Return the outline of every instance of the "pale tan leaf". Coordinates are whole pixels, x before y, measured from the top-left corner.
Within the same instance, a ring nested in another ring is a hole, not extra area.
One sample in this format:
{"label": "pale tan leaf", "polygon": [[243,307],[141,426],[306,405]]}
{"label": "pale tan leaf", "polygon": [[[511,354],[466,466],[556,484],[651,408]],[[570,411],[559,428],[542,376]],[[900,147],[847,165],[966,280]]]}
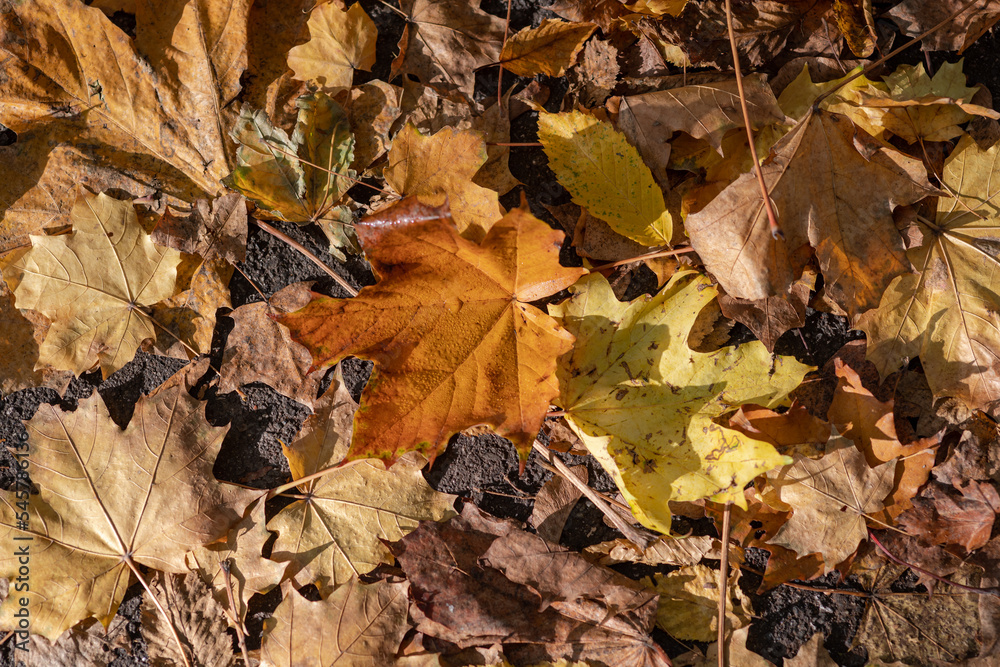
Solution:
{"label": "pale tan leaf", "polygon": [[[148,582],[154,595],[170,616],[169,620],[160,613],[147,594],[142,604],[142,628],[150,663],[154,667],[171,667],[187,663],[201,667],[235,667],[236,663],[231,637],[226,631],[228,625],[223,607],[213,597],[207,587],[195,573],[179,574],[155,573]],[[171,631],[171,623],[184,647],[184,656]]]}

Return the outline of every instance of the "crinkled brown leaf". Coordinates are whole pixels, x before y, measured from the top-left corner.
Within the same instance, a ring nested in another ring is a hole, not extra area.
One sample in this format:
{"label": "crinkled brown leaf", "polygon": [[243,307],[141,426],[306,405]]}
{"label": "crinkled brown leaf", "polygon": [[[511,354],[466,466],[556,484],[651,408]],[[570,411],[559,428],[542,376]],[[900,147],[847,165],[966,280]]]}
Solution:
{"label": "crinkled brown leaf", "polygon": [[339,94],[336,99],[343,109],[354,135],[354,157],[351,168],[360,174],[388,150],[390,129],[401,113],[401,89],[377,79]]}
{"label": "crinkled brown leaf", "polygon": [[407,17],[407,24],[398,46],[399,54],[393,62],[391,78],[401,73],[415,75],[424,83],[451,97],[472,99],[475,69],[496,63],[499,59],[504,33],[504,21],[479,9],[476,0],[401,0],[400,7]]}
{"label": "crinkled brown leaf", "polygon": [[[936,30],[920,42],[924,51],[957,51],[961,53],[986,32],[1000,19],[1000,2],[993,0],[982,2],[969,3],[965,0],[942,0],[935,2],[924,2],[920,0],[905,0],[889,10],[887,14],[897,25],[903,33],[911,37],[916,37],[941,23],[946,22],[941,29]],[[953,19],[947,20],[961,9],[963,10]]]}
{"label": "crinkled brown leaf", "polygon": [[204,199],[197,200],[189,212],[178,212],[168,208],[152,233],[152,238],[155,243],[177,249],[190,254],[197,254],[206,260],[222,259],[234,264],[244,261],[246,257],[247,217],[245,200],[235,194],[227,194],[211,202]]}
{"label": "crinkled brown leaf", "polygon": [[925,544],[954,544],[962,546],[968,551],[973,551],[985,545],[989,540],[997,512],[1000,512],[1000,495],[993,485],[970,480],[967,484],[959,486],[955,489],[932,481],[920,494],[912,500],[913,508],[899,516],[900,525],[910,534],[917,536]]}
{"label": "crinkled brown leaf", "polygon": [[[148,583],[154,595],[169,615],[169,620],[163,617],[147,595],[142,602],[142,630],[150,665],[154,667],[171,667],[185,663],[208,667],[234,667],[237,663],[233,652],[232,639],[226,631],[228,626],[225,611],[196,573],[190,572],[186,574],[155,573]],[[181,649],[171,631],[171,624],[179,637],[187,659],[181,655]]]}
{"label": "crinkled brown leaf", "polygon": [[29,635],[27,651],[15,653],[25,667],[78,667],[82,665],[104,667],[120,657],[120,651],[132,657],[132,642],[128,633],[129,619],[123,615],[114,617],[107,629],[94,619],[84,621],[61,635],[56,641],[52,642],[40,635]]}
{"label": "crinkled brown leaf", "polygon": [[366,585],[354,577],[336,589],[327,599],[313,602],[305,599],[290,585],[283,587],[284,598],[271,617],[265,623],[262,652],[265,663],[277,667],[343,665],[379,667],[396,663],[395,656],[409,625],[407,617],[408,582],[392,583],[384,580]]}
{"label": "crinkled brown leaf", "polygon": [[[123,431],[112,421],[98,393],[80,401],[77,410],[69,412],[45,403],[28,423],[28,455],[32,479],[41,493],[30,498],[28,528],[18,526],[14,491],[4,493],[0,510],[0,524],[6,543],[20,536],[32,537],[32,589],[27,595],[32,612],[32,632],[54,639],[78,621],[93,616],[108,624],[125,592],[131,572],[124,559],[165,572],[186,573],[185,551],[223,537],[259,492],[220,484],[212,476],[212,467],[227,429],[210,426],[204,419],[204,405],[190,396],[188,389],[208,368],[206,359],[178,373],[147,397],[139,397],[131,423]],[[0,624],[6,628],[16,627],[17,600],[11,595],[0,606]],[[0,561],[0,575],[12,579],[18,572],[17,556],[12,552]]]}
{"label": "crinkled brown leaf", "polygon": [[628,562],[654,566],[665,565],[685,566],[698,564],[703,558],[717,558],[721,552],[719,540],[706,536],[694,536],[681,538],[666,536],[659,538],[643,551],[627,540],[619,539],[601,543],[587,547],[584,552],[588,556],[600,556],[599,563],[605,566]]}
{"label": "crinkled brown leaf", "polygon": [[312,370],[312,357],[305,347],[293,341],[287,329],[272,318],[295,311],[309,303],[312,296],[310,289],[311,283],[294,283],[277,292],[266,302],[259,302],[243,305],[233,311],[230,316],[236,322],[227,340],[220,371],[219,390],[224,393],[237,390],[240,386],[254,382],[263,382],[282,394],[312,408],[324,373]]}
{"label": "crinkled brown leaf", "polygon": [[892,279],[910,270],[902,241],[890,217],[894,206],[912,203],[932,193],[923,164],[887,148],[877,148],[867,159],[855,148],[856,128],[847,118],[822,111],[813,111],[775,145],[769,162],[761,168],[785,238],[773,238],[755,175],[747,172],[718,195],[708,206],[684,220],[692,245],[728,294],[741,298],[754,300],[786,295],[801,275],[813,247],[829,292],[844,310],[854,316],[876,306]]}
{"label": "crinkled brown leaf", "polygon": [[[582,494],[579,488],[563,476],[556,474],[542,486],[536,495],[529,523],[541,537],[553,543],[558,543],[567,519]],[[587,466],[574,466],[568,469],[585,485],[588,481]]]}
{"label": "crinkled brown leaf", "polygon": [[610,666],[666,666],[670,662],[649,635],[654,622],[657,596],[635,582],[607,568],[590,564],[581,556],[519,529],[513,521],[492,518],[467,503],[461,516],[446,523],[425,523],[392,548],[411,583],[414,605],[410,610],[421,632],[465,647],[503,644],[505,654],[517,664],[534,664],[566,657],[601,662]]}

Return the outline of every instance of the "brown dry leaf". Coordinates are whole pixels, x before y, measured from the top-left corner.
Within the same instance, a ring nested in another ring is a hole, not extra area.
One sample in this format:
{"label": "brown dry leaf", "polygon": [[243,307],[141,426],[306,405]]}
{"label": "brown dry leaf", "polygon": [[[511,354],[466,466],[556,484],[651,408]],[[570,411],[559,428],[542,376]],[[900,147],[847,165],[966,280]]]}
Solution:
{"label": "brown dry leaf", "polygon": [[[237,663],[233,653],[232,640],[228,633],[225,610],[210,593],[209,589],[195,572],[184,574],[155,573],[149,582],[151,590],[170,616],[169,621],[163,617],[148,597],[144,597],[142,607],[142,633],[146,642],[150,665],[154,667],[172,667],[183,664],[189,664],[207,667],[234,667]],[[171,623],[183,645],[187,661],[171,632]]]}
{"label": "brown dry leaf", "polygon": [[[670,151],[669,140],[674,132],[682,131],[695,138],[707,140],[716,151],[722,154],[722,137],[727,131],[744,126],[736,82],[732,80],[700,85],[694,85],[621,98],[617,126],[638,149],[644,160],[658,178],[663,178]],[[785,118],[764,75],[750,74],[744,78],[744,88],[752,125],[756,130],[770,123],[781,123]]]}
{"label": "brown dry leaf", "polygon": [[562,17],[575,22],[594,22],[606,33],[610,33],[614,27],[617,19],[627,14],[628,10],[620,0],[556,0],[547,8],[551,11]]}
{"label": "brown dry leaf", "polygon": [[966,485],[957,487],[958,493],[949,487],[933,481],[912,501],[913,508],[899,516],[900,526],[910,534],[917,536],[926,545],[953,544],[962,546],[968,551],[973,551],[985,545],[989,540],[997,512],[1000,512],[1000,495],[991,484],[970,480]]}
{"label": "brown dry leaf", "polygon": [[92,195],[88,193],[80,196],[70,216],[75,229],[71,234],[55,236],[31,236],[33,248],[5,269],[4,276],[8,282],[19,277],[20,281],[14,291],[17,307],[37,310],[53,321],[39,350],[39,362],[80,374],[99,363],[105,378],[130,361],[143,341],[163,334],[156,330],[146,308],[174,294],[180,253],[173,249],[157,247],[139,225],[132,202],[115,200],[106,194]]}
{"label": "brown dry leaf", "polygon": [[905,0],[888,11],[887,16],[893,20],[904,34],[915,37],[948,19],[960,9],[965,7],[961,13],[921,41],[921,48],[926,51],[956,51],[960,54],[994,25],[1000,18],[1000,3],[996,0],[987,0],[970,4],[963,0],[942,0],[934,2],[924,2],[920,0]]}
{"label": "brown dry leaf", "polygon": [[730,419],[730,427],[741,431],[749,436],[769,442],[781,453],[787,455],[798,454],[812,458],[817,458],[823,455],[831,434],[831,425],[815,417],[803,406],[795,404],[780,414],[766,408],[752,404],[742,406]]}
{"label": "brown dry leaf", "polygon": [[848,558],[867,537],[865,515],[883,509],[883,500],[891,491],[896,461],[890,461],[872,469],[867,464],[862,453],[846,438],[835,436],[828,442],[826,454],[819,460],[800,458],[793,464],[768,473],[768,480],[778,500],[793,508],[793,515],[768,542],[794,551],[802,557],[816,552],[822,555],[826,573]]}
{"label": "brown dry leaf", "polygon": [[504,97],[502,103],[493,103],[480,115],[471,118],[470,128],[480,133],[486,143],[487,160],[472,179],[473,183],[494,190],[502,196],[521,183],[510,173],[509,166],[510,147],[490,144],[510,143],[510,122],[509,101],[513,86]]}
{"label": "brown dry leaf", "polygon": [[[579,488],[560,474],[556,474],[542,486],[536,495],[529,524],[536,529],[537,534],[550,542],[558,543],[567,519],[582,494]],[[571,466],[569,470],[584,484],[588,484],[588,471],[585,465]]]}
{"label": "brown dry leaf", "polygon": [[390,78],[394,78],[399,74],[414,74],[425,84],[433,87],[449,97],[472,99],[475,69],[493,64],[499,60],[505,29],[504,21],[479,9],[477,0],[401,0],[400,7],[407,17],[407,24],[398,46],[399,54],[393,62]]}
{"label": "brown dry leaf", "polygon": [[892,279],[910,270],[902,241],[890,217],[893,207],[914,202],[932,193],[923,163],[886,148],[879,148],[866,158],[855,148],[856,128],[846,117],[814,110],[774,146],[769,163],[761,167],[785,238],[773,239],[755,175],[748,172],[720,193],[708,206],[684,220],[693,246],[730,296],[753,300],[786,295],[800,276],[814,247],[827,289],[841,307],[853,317],[876,306]]}
{"label": "brown dry leaf", "polygon": [[455,496],[434,491],[420,473],[427,461],[417,453],[402,458],[387,470],[379,460],[362,460],[350,462],[318,478],[309,496],[284,508],[268,522],[268,528],[279,534],[270,558],[279,562],[291,562],[290,573],[298,586],[314,584],[323,592],[350,580],[352,576],[369,573],[380,563],[391,561],[391,554],[384,544],[400,539],[416,528],[420,521],[441,521],[455,515],[453,508]]}
{"label": "brown dry leaf", "polygon": [[[28,535],[32,540],[32,591],[26,592],[32,611],[32,631],[53,640],[78,621],[92,616],[109,624],[125,592],[131,572],[124,559],[129,555],[135,563],[167,572],[186,573],[185,551],[222,538],[260,492],[219,484],[211,470],[227,429],[212,427],[204,419],[204,405],[190,396],[188,390],[208,368],[207,359],[183,369],[147,397],[139,397],[131,423],[123,431],[111,419],[99,393],[81,401],[73,413],[44,403],[28,423],[30,475],[41,491],[30,499],[28,530],[18,526],[14,492],[3,493],[0,519],[5,541]],[[16,603],[11,595],[0,608],[0,625],[14,628]],[[15,577],[19,566],[13,551],[0,562],[0,576]]]}
{"label": "brown dry leaf", "polygon": [[587,39],[593,34],[597,26],[592,23],[570,23],[556,19],[543,19],[540,25],[534,28],[526,28],[511,36],[504,43],[499,62],[505,69],[519,76],[532,77],[539,74],[555,77],[564,76],[567,68],[572,66]]}
{"label": "brown dry leaf", "polygon": [[[342,365],[338,364],[330,385],[322,396],[313,404],[313,412],[304,422],[296,439],[289,445],[282,445],[282,450],[289,463],[290,474],[293,480],[302,478],[339,463],[345,458],[350,448],[354,415],[358,406],[343,382]],[[303,491],[308,492],[316,486],[318,480],[311,480],[304,485]]]}
{"label": "brown dry leaf", "polygon": [[828,414],[831,422],[839,426],[848,425],[842,434],[853,441],[864,454],[869,465],[873,468],[891,460],[898,460],[891,495],[885,501],[885,515],[881,520],[892,520],[911,506],[910,500],[927,480],[935,460],[935,447],[940,441],[941,435],[903,445],[897,437],[892,401],[884,403],[876,399],[863,385],[857,372],[838,358],[834,360],[836,374],[839,380]]}
{"label": "brown dry leaf", "polygon": [[397,192],[404,196],[416,195],[424,204],[435,206],[448,204],[452,218],[461,234],[472,241],[481,241],[492,226],[502,215],[497,192],[473,183],[472,179],[488,159],[486,143],[479,133],[445,128],[430,136],[423,135],[410,123],[394,137],[388,157],[388,163],[383,172],[387,183]]}
{"label": "brown dry leaf", "polygon": [[56,370],[46,366],[35,370],[39,354],[39,349],[50,326],[49,319],[35,311],[19,311],[14,305],[14,297],[6,283],[0,280],[0,320],[3,324],[3,334],[0,338],[0,396],[7,395],[19,390],[31,387],[50,387],[62,394],[74,376],[72,372]]}
{"label": "brown dry leaf", "polygon": [[824,646],[825,637],[823,632],[817,632],[805,643],[801,645],[796,655],[792,658],[786,658],[784,662],[785,667],[837,667],[838,663],[832,658],[827,650]]}
{"label": "brown dry leaf", "polygon": [[17,662],[27,667],[78,667],[82,665],[106,667],[119,657],[118,648],[130,657],[132,643],[128,633],[128,627],[131,622],[124,616],[115,616],[107,629],[94,619],[85,620],[60,636],[58,640],[52,642],[40,635],[29,635],[27,652],[17,651]]}
{"label": "brown dry leaf", "polygon": [[[775,667],[771,663],[758,654],[753,652],[746,648],[746,644],[750,627],[745,627],[734,631],[729,635],[726,645],[726,663],[731,667]],[[674,658],[673,665],[677,667],[716,667],[720,662],[718,654],[718,641],[709,645],[705,655],[697,650],[690,651]]]}
{"label": "brown dry leaf", "polygon": [[769,351],[773,351],[778,340],[785,332],[805,325],[806,309],[811,293],[816,283],[816,272],[807,268],[800,279],[796,280],[791,287],[787,296],[774,296],[759,300],[749,300],[736,298],[720,292],[719,305],[724,315],[747,326]]}
{"label": "brown dry leaf", "polygon": [[370,71],[376,60],[376,26],[358,2],[345,11],[337,1],[317,5],[311,11],[308,23],[310,40],[304,44],[293,47],[288,52],[288,65],[297,80],[314,83],[321,89],[331,95],[351,87],[354,69]]}
{"label": "brown dry leaf", "polygon": [[[480,246],[460,237],[443,212],[410,199],[389,209],[357,229],[380,281],[351,299],[315,298],[306,308],[281,318],[295,339],[312,348],[315,367],[323,368],[349,355],[375,360],[377,369],[365,389],[356,418],[351,457],[374,456],[391,460],[414,448],[436,455],[451,435],[476,424],[489,424],[497,433],[513,440],[525,457],[542,424],[550,401],[558,392],[555,376],[556,357],[570,348],[572,337],[551,318],[528,303],[555,293],[576,281],[584,270],[559,267],[557,260],[562,235],[521,209],[514,209],[495,225]],[[507,362],[515,357],[521,361],[517,367]]]}
{"label": "brown dry leaf", "polygon": [[620,69],[618,61],[618,49],[608,40],[592,39],[586,43],[581,63],[569,71],[570,88],[568,95],[576,94],[581,104],[588,108],[604,104],[616,84]]}
{"label": "brown dry leaf", "polygon": [[665,667],[670,661],[649,636],[656,614],[656,595],[635,582],[607,568],[590,564],[581,556],[519,529],[513,521],[491,518],[467,502],[461,516],[446,523],[424,523],[392,548],[411,585],[415,602],[410,611],[420,631],[464,647],[502,644],[505,655],[516,664],[535,664],[567,657],[588,662],[598,661],[611,667]]}
{"label": "brown dry leaf", "polygon": [[[10,5],[0,18],[0,48],[9,59],[5,71],[11,77],[4,89],[1,123],[20,133],[52,121],[74,125],[78,133],[75,140],[117,147],[118,152],[130,154],[131,167],[169,194],[192,202],[199,193],[213,195],[221,192],[220,180],[227,174],[230,154],[225,131],[231,124],[235,97],[240,91],[240,77],[246,65],[247,16],[250,0],[199,6],[180,0],[159,3],[139,2],[136,6],[136,38],[131,39],[108,19],[99,9],[59,0],[44,0],[27,5]],[[52,118],[54,108],[65,109],[60,118]]]}
{"label": "brown dry leaf", "polygon": [[265,624],[262,651],[262,657],[266,664],[281,667],[344,665],[377,667],[396,663],[395,657],[404,635],[410,627],[407,618],[408,582],[393,583],[384,580],[365,585],[353,577],[324,600],[313,602],[305,599],[290,585],[283,586],[283,600]]}
{"label": "brown dry leaf", "polygon": [[343,109],[354,135],[354,157],[351,168],[360,174],[388,150],[390,129],[401,113],[400,100],[402,91],[398,88],[377,79],[339,94],[336,99]]}
{"label": "brown dry leaf", "polygon": [[867,58],[875,51],[877,38],[872,11],[872,0],[833,0],[833,12],[840,30],[853,54],[860,58]]}
{"label": "brown dry leaf", "polygon": [[718,558],[721,551],[721,545],[717,539],[707,536],[695,536],[681,538],[665,536],[659,538],[644,550],[640,549],[626,539],[618,539],[589,546],[583,551],[588,557],[599,556],[599,564],[606,566],[627,562],[653,566],[664,565],[684,566],[697,564],[704,558]]}
{"label": "brown dry leaf", "polygon": [[[863,619],[854,640],[854,645],[864,647],[868,653],[868,660],[880,664],[901,662],[915,665],[952,664],[977,654],[980,648],[977,638],[980,627],[979,600],[982,596],[938,583],[934,595],[923,593],[898,593],[893,586],[907,568],[886,561],[874,550],[856,564],[852,571],[869,594]],[[974,586],[978,585],[981,571],[974,566],[966,565],[951,578],[956,582]]]}
{"label": "brown dry leaf", "polygon": [[[719,597],[719,572],[704,565],[688,565],[664,575],[656,574],[654,581],[643,579],[645,584],[660,594],[657,613],[657,626],[676,639],[707,642],[717,637]],[[738,586],[738,577],[730,577],[727,594],[729,602],[726,611],[726,628],[738,629],[749,624],[751,612],[749,600]]]}
{"label": "brown dry leaf", "polygon": [[[230,529],[224,540],[217,541],[189,551],[185,557],[189,569],[197,573],[205,583],[211,587],[216,600],[224,607],[232,625],[245,618],[248,600],[254,594],[267,592],[283,579],[288,563],[277,563],[262,556],[262,549],[272,535],[265,527],[265,504],[262,498],[248,507],[242,520]],[[221,566],[221,562],[228,562],[230,569],[230,579],[237,608],[235,617],[229,603],[225,574]]]}
{"label": "brown dry leaf", "polygon": [[1000,447],[997,443],[1000,429],[995,421],[980,412],[976,412],[971,418],[962,423],[961,439],[942,464],[935,467],[931,472],[939,482],[956,486],[969,479],[982,481],[991,480],[1000,482]]}
{"label": "brown dry leaf", "polygon": [[168,208],[152,233],[152,240],[157,244],[174,248],[190,254],[197,254],[206,260],[225,260],[233,264],[244,261],[246,257],[247,217],[245,200],[237,194],[227,194],[210,202],[204,199],[197,200],[189,212],[175,212]]}
{"label": "brown dry leaf", "polygon": [[580,215],[576,223],[573,235],[572,245],[581,257],[613,262],[633,258],[648,253],[650,248],[617,232],[605,221],[591,214],[585,209],[580,209]]}
{"label": "brown dry leaf", "polygon": [[[224,259],[200,261],[197,255],[182,255],[182,262],[178,271],[178,288],[187,287],[183,291],[150,307],[149,315],[157,329],[157,337],[154,347],[160,353],[167,356],[188,360],[199,354],[210,353],[216,322],[216,311],[221,308],[231,308],[229,284],[235,268]],[[192,276],[189,271],[193,266],[195,270]]]}
{"label": "brown dry leaf", "polygon": [[313,295],[310,289],[311,283],[303,282],[290,285],[277,292],[266,302],[257,302],[238,307],[229,316],[236,322],[227,340],[220,371],[219,392],[236,391],[240,386],[254,382],[263,382],[278,392],[308,407],[313,407],[324,372],[312,370],[312,357],[305,347],[293,341],[287,329],[272,318],[290,313],[308,304]]}

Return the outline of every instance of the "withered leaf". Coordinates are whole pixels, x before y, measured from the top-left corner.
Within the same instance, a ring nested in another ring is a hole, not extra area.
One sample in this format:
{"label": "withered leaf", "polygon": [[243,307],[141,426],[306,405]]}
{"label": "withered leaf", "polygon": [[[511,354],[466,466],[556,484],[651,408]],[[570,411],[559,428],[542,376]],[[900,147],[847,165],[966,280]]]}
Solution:
{"label": "withered leaf", "polygon": [[[888,11],[887,15],[897,24],[904,34],[913,37],[920,35],[941,23],[945,22],[941,29],[934,31],[921,41],[922,49],[928,51],[957,51],[961,54],[976,40],[988,31],[1000,18],[1000,2],[993,0],[968,4],[960,0],[942,0],[938,2],[928,3],[917,0],[905,0]],[[946,21],[960,9],[963,9],[954,19]]]}
{"label": "withered leaf", "polygon": [[957,487],[958,494],[951,488],[933,481],[916,497],[912,499],[913,508],[899,516],[900,525],[909,533],[917,536],[924,544],[957,544],[970,551],[980,548],[989,541],[996,515],[1000,510],[1000,495],[991,484],[970,480],[967,484]]}
{"label": "withered leaf", "polygon": [[573,65],[585,42],[596,29],[593,23],[569,23],[560,20],[544,19],[538,27],[524,29],[509,37],[503,46],[500,58],[500,62],[506,70],[520,76],[533,76],[540,74],[556,77],[564,76],[567,68]]}
{"label": "withered leaf", "polygon": [[[144,598],[142,608],[142,627],[150,663],[154,667],[170,667],[187,663],[212,667],[233,667],[237,664],[232,649],[232,640],[226,630],[228,626],[225,611],[195,572],[184,574],[156,573],[149,582],[152,591],[169,615],[169,620],[163,617],[148,597]],[[187,660],[180,654],[181,648],[174,639],[171,624],[183,645]]]}
{"label": "withered leaf", "polygon": [[[140,397],[130,424],[123,431],[111,419],[98,393],[80,401],[77,410],[67,413],[57,406],[43,404],[28,425],[28,455],[32,478],[41,491],[30,498],[28,528],[18,524],[15,492],[3,492],[0,521],[5,541],[22,535],[32,538],[32,590],[26,594],[32,609],[32,631],[53,640],[78,621],[92,616],[109,624],[124,594],[131,572],[128,561],[166,572],[186,573],[185,551],[223,537],[259,492],[221,484],[214,480],[211,469],[227,429],[209,426],[204,417],[204,405],[191,397],[187,390],[207,369],[207,359],[182,370],[147,397]],[[15,628],[17,600],[11,595],[0,606],[0,625]],[[11,579],[17,575],[17,555],[0,559],[0,575]]]}
{"label": "withered leaf", "polygon": [[288,64],[299,80],[313,82],[326,92],[332,95],[351,86],[355,69],[370,70],[375,62],[376,27],[361,5],[356,3],[346,10],[342,9],[336,1],[317,5],[312,9],[308,23],[310,40],[304,44],[293,47],[288,53]]}
{"label": "withered leaf", "polygon": [[222,259],[234,264],[244,261],[246,256],[247,222],[246,204],[238,194],[229,194],[211,201],[198,199],[190,212],[176,212],[168,208],[151,234],[155,243],[177,249],[190,254],[197,254],[206,260]]}
{"label": "withered leaf", "polygon": [[610,666],[666,666],[670,662],[649,636],[655,617],[657,596],[635,582],[607,568],[590,564],[581,556],[519,529],[512,521],[492,518],[466,503],[462,515],[446,523],[425,523],[392,548],[410,582],[415,602],[411,612],[420,631],[464,647],[503,644],[506,656],[518,663],[531,664],[568,657],[602,662]]}
{"label": "withered leaf", "polygon": [[413,448],[435,455],[453,434],[476,424],[488,424],[500,434],[513,440],[525,456],[543,421],[550,400],[558,393],[555,376],[556,356],[569,349],[573,338],[550,317],[528,303],[555,293],[573,283],[584,270],[559,267],[557,257],[561,235],[522,209],[514,209],[495,225],[480,245],[462,238],[441,211],[408,200],[358,230],[380,282],[351,299],[316,298],[305,308],[280,318],[295,339],[311,349],[315,366],[323,368],[351,355],[374,360],[377,369],[365,389],[356,418],[351,457],[373,456],[393,460]]}

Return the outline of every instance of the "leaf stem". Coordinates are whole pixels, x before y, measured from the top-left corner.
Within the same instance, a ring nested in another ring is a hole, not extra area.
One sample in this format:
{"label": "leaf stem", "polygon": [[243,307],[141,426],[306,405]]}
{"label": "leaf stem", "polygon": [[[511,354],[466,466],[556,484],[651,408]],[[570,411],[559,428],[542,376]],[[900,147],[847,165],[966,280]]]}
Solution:
{"label": "leaf stem", "polygon": [[590,269],[591,272],[595,272],[613,268],[623,265],[655,258],[672,256],[695,252],[694,248],[687,246],[685,247],[656,251],[649,253],[603,265]]}
{"label": "leaf stem", "polygon": [[[764,205],[768,218],[771,235],[775,240],[784,238],[776,217],[763,175],[757,154],[754,139],[744,88],[739,57],[733,24],[731,5],[731,0],[726,0],[725,7],[728,34],[733,58],[735,73],[741,108],[748,138],[750,151],[757,180],[761,190]],[[720,657],[722,652],[720,647]]]}
{"label": "leaf stem", "polygon": [[255,224],[264,231],[283,241],[298,251],[315,264],[326,273],[346,291],[353,297],[358,295],[358,291],[351,286],[346,280],[326,265],[314,254],[301,244],[277,229],[262,221],[254,219]]}
{"label": "leaf stem", "polygon": [[191,663],[188,658],[187,652],[174,624],[173,620],[164,608],[153,592],[149,584],[130,555],[126,554],[123,559],[150,597],[157,609],[166,621],[171,634],[178,647],[182,659],[186,667],[192,667]]}
{"label": "leaf stem", "polygon": [[225,559],[220,562],[220,567],[224,574],[227,596],[235,618],[235,625],[239,644],[244,661],[247,667],[251,665],[247,651],[243,627],[243,619],[236,604],[233,589],[231,577],[229,560]]}

